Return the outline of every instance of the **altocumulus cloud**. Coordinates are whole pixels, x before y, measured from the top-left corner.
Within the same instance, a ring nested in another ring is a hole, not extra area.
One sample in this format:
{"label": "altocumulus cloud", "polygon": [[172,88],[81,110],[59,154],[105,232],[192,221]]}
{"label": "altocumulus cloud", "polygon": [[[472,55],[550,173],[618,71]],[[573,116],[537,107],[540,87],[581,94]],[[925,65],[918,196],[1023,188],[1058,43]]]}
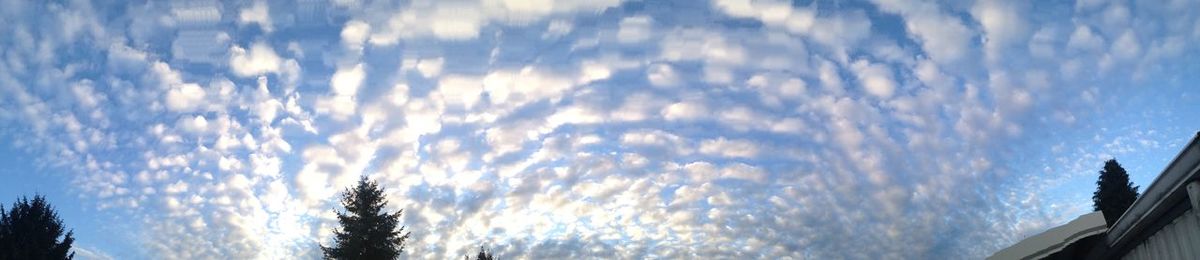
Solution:
{"label": "altocumulus cloud", "polygon": [[[1028,234],[1045,229],[1084,209],[1042,197],[1072,177],[1087,176],[1090,161],[1143,149],[1169,149],[1174,137],[1140,130],[1121,138],[1095,137],[1111,153],[1091,153],[1044,141],[1054,129],[1095,127],[1087,122],[1135,85],[1174,75],[1195,54],[1200,32],[1197,1],[1137,2],[888,1],[798,3],[742,0],[684,1],[294,1],[49,2],[10,0],[1,7],[0,117],[3,141],[34,158],[39,167],[70,171],[71,189],[85,204],[145,229],[130,230],[137,256],[170,258],[317,258],[317,243],[330,240],[337,193],[363,175],[379,180],[413,232],[409,256],[428,259],[456,258],[484,243],[506,258],[808,258],[899,259],[982,257]],[[1050,159],[1024,163],[1025,151],[1040,151]],[[103,248],[88,247],[80,256],[108,258]]]}

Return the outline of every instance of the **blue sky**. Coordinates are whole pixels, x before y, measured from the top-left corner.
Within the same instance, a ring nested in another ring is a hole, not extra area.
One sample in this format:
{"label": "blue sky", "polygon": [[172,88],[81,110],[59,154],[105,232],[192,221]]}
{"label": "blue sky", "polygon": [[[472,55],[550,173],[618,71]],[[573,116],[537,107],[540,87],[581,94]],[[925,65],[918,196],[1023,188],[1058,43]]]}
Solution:
{"label": "blue sky", "polygon": [[413,233],[406,255],[426,259],[456,258],[484,245],[506,259],[602,258],[931,259],[978,258],[1089,211],[1095,176],[1106,158],[1118,158],[1138,185],[1147,186],[1197,131],[1200,22],[1198,1],[758,1],[736,0],[688,1],[349,1],[7,1],[0,10],[0,196],[7,204],[20,195],[45,194],[76,233],[75,251],[82,259],[183,259],[318,258],[317,243],[329,243],[338,193],[363,175],[379,181]]}

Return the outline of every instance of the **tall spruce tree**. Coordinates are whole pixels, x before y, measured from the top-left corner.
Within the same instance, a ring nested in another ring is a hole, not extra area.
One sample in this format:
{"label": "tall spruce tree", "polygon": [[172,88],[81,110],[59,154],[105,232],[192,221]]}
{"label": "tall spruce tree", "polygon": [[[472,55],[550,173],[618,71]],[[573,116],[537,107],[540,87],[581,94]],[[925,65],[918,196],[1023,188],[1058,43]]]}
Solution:
{"label": "tall spruce tree", "polygon": [[403,252],[405,240],[409,237],[409,233],[404,231],[405,227],[398,225],[403,209],[391,214],[384,211],[387,201],[383,194],[383,189],[375,182],[362,177],[354,188],[349,189],[343,194],[341,202],[346,212],[337,211],[337,216],[342,230],[334,230],[334,244],[330,247],[321,246],[325,259],[396,259]]}
{"label": "tall spruce tree", "polygon": [[32,201],[24,197],[13,203],[11,208],[6,210],[0,204],[0,260],[31,259],[73,259],[74,254],[70,249],[73,242],[73,231],[67,231],[65,236],[63,223],[53,208],[48,204],[43,196],[35,195]]}
{"label": "tall spruce tree", "polygon": [[1097,189],[1093,195],[1094,210],[1101,211],[1105,218],[1108,226],[1111,227],[1126,210],[1132,205],[1139,195],[1137,191],[1138,187],[1133,185],[1125,169],[1114,159],[1106,161],[1103,169],[1099,173],[1099,178],[1097,181]]}
{"label": "tall spruce tree", "polygon": [[[493,260],[495,259],[493,254],[485,249],[484,249],[481,245],[478,253],[477,253],[475,258],[473,259],[476,260]],[[464,258],[466,260],[472,260],[470,256],[469,255]]]}

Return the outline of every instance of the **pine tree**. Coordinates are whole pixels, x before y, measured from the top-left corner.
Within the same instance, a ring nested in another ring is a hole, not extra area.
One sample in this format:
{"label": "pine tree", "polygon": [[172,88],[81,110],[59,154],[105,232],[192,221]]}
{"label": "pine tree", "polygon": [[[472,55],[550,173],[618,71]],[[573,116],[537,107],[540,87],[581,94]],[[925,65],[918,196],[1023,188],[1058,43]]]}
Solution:
{"label": "pine tree", "polygon": [[[493,260],[495,259],[493,253],[486,251],[481,245],[480,249],[475,258],[475,260]],[[466,260],[471,260],[470,256],[469,255],[464,258]]]}
{"label": "pine tree", "polygon": [[63,223],[54,210],[46,201],[43,196],[35,195],[32,201],[24,197],[13,203],[12,207],[6,210],[0,204],[0,260],[19,259],[73,259],[74,252],[69,252],[73,241],[73,231],[68,231],[63,236],[64,228]]}
{"label": "pine tree", "polygon": [[409,233],[404,232],[405,227],[398,225],[403,209],[391,214],[384,211],[387,202],[383,195],[383,189],[375,182],[362,177],[355,187],[346,191],[340,200],[346,211],[336,213],[342,230],[334,230],[334,244],[330,247],[321,246],[325,259],[396,259],[403,252],[405,240],[409,237]]}
{"label": "pine tree", "polygon": [[1094,210],[1101,211],[1105,218],[1108,226],[1111,227],[1126,210],[1132,205],[1139,195],[1137,191],[1138,187],[1131,182],[1127,173],[1115,159],[1106,160],[1103,170],[1099,172],[1099,178],[1097,182],[1097,189],[1093,194]]}

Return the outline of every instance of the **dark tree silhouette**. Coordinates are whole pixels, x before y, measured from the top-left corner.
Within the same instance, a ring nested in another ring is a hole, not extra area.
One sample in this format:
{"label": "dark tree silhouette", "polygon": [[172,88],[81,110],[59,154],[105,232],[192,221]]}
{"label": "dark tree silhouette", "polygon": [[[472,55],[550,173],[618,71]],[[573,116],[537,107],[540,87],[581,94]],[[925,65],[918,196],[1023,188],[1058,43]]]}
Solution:
{"label": "dark tree silhouette", "polygon": [[1139,195],[1137,191],[1138,187],[1131,182],[1127,173],[1115,159],[1106,160],[1103,170],[1099,171],[1099,178],[1097,182],[1097,188],[1093,196],[1094,210],[1101,211],[1105,218],[1108,226],[1111,227],[1126,210],[1132,205]]}
{"label": "dark tree silhouette", "polygon": [[[475,260],[493,260],[495,259],[492,253],[487,251],[481,245],[479,251],[477,254],[475,258]],[[464,258],[466,260],[471,260],[470,256],[469,255]]]}
{"label": "dark tree silhouette", "polygon": [[43,196],[35,195],[32,201],[24,197],[13,203],[11,208],[6,210],[0,204],[0,260],[21,259],[73,259],[74,254],[70,249],[73,242],[73,231],[68,231],[63,236],[64,228],[63,223],[54,210],[46,201]]}
{"label": "dark tree silhouette", "polygon": [[383,189],[375,182],[362,176],[355,187],[346,190],[342,197],[341,202],[347,212],[338,211],[337,215],[341,230],[334,230],[334,244],[330,247],[321,246],[325,259],[396,259],[404,249],[404,243],[409,235],[399,223],[403,209],[391,214],[384,211],[387,202],[383,195]]}

